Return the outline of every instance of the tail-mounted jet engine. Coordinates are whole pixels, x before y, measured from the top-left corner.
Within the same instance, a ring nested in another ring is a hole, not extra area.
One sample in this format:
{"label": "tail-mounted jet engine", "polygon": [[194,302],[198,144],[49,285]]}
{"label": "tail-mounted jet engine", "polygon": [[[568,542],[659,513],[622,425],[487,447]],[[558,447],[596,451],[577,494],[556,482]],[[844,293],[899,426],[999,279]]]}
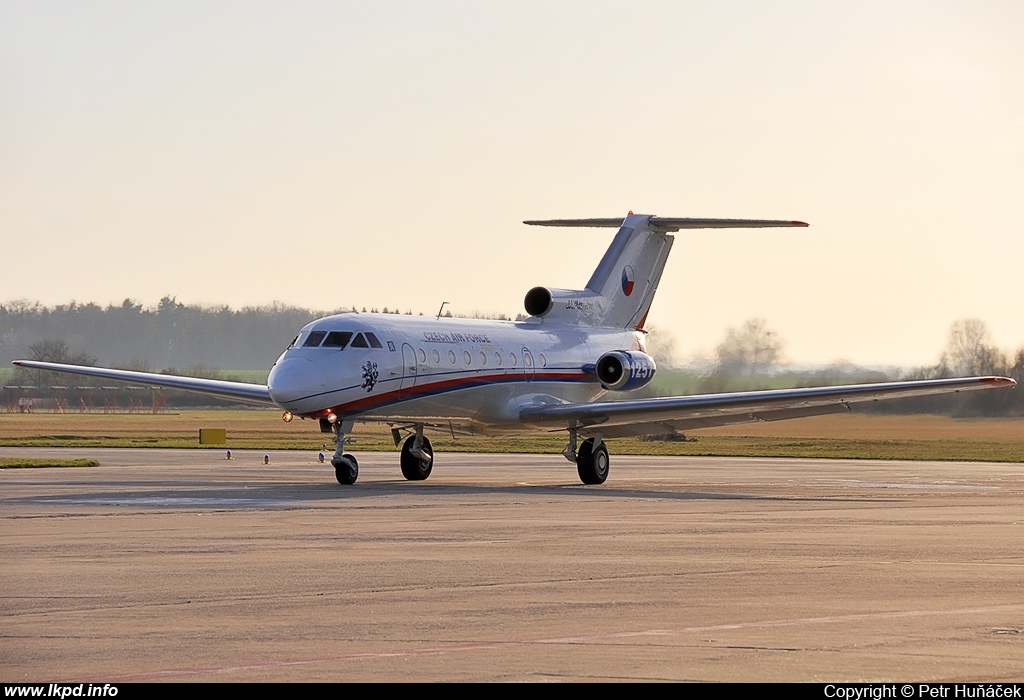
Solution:
{"label": "tail-mounted jet engine", "polygon": [[628,391],[638,389],[646,385],[654,378],[656,367],[654,359],[645,353],[637,351],[612,351],[601,356],[596,363],[595,370],[597,377],[604,389],[616,391]]}
{"label": "tail-mounted jet engine", "polygon": [[609,301],[589,290],[569,290],[540,287],[534,287],[527,294],[524,301],[525,310],[531,316],[549,321],[578,325],[599,325]]}
{"label": "tail-mounted jet engine", "polygon": [[526,310],[529,315],[534,316],[543,317],[553,308],[554,296],[550,290],[544,287],[534,287],[526,294],[524,305]]}

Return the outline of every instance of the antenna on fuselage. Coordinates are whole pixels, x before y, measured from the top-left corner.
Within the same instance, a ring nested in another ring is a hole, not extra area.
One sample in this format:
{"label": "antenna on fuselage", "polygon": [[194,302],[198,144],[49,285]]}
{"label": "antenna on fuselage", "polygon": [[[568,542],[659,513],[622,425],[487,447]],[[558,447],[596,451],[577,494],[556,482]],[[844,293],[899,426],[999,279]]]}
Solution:
{"label": "antenna on fuselage", "polygon": [[439,310],[436,319],[437,320],[439,320],[445,306],[446,305],[450,303],[447,301],[443,301]]}

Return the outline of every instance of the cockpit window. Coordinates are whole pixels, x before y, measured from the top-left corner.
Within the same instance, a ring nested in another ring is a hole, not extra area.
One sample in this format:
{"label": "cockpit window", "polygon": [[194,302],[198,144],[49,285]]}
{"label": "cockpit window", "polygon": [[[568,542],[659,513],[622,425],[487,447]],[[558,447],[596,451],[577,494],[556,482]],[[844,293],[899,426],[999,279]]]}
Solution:
{"label": "cockpit window", "polygon": [[327,334],[325,331],[311,331],[308,338],[302,344],[303,347],[315,347],[319,346],[321,342]]}
{"label": "cockpit window", "polygon": [[341,350],[349,346],[356,348],[371,348],[380,349],[384,347],[380,341],[373,332],[357,333],[346,331],[302,331],[292,342],[289,347],[314,347],[335,348]]}
{"label": "cockpit window", "polygon": [[323,344],[325,348],[329,347],[333,348],[344,349],[348,344],[353,335],[353,332],[335,331],[329,333]]}

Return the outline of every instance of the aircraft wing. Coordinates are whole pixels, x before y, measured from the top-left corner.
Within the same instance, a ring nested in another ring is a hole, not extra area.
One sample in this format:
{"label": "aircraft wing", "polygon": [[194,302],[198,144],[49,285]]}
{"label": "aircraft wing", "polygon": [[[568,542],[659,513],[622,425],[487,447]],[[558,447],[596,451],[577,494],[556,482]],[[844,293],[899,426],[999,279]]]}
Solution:
{"label": "aircraft wing", "polygon": [[269,406],[277,406],[271,399],[267,386],[263,385],[143,372],[25,360],[15,360],[12,364],[22,367],[62,372],[144,384],[148,386],[158,386],[195,392],[243,402]]}
{"label": "aircraft wing", "polygon": [[526,407],[520,413],[520,419],[525,424],[548,430],[564,430],[572,424],[583,433],[601,433],[602,437],[653,434],[755,421],[770,421],[848,411],[850,403],[1012,386],[1016,383],[1013,379],[1002,377],[974,377],[966,378],[913,381],[686,396],[599,402],[587,404],[554,404]]}

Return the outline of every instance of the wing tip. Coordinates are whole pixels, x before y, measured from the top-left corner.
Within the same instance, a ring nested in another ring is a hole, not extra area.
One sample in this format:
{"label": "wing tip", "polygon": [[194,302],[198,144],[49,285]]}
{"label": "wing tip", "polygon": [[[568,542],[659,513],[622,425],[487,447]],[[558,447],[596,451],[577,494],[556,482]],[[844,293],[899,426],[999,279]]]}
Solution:
{"label": "wing tip", "polygon": [[1007,386],[1012,387],[1017,384],[1016,380],[1008,377],[1002,377],[994,376],[992,377],[984,377],[979,380],[981,383],[995,386]]}

